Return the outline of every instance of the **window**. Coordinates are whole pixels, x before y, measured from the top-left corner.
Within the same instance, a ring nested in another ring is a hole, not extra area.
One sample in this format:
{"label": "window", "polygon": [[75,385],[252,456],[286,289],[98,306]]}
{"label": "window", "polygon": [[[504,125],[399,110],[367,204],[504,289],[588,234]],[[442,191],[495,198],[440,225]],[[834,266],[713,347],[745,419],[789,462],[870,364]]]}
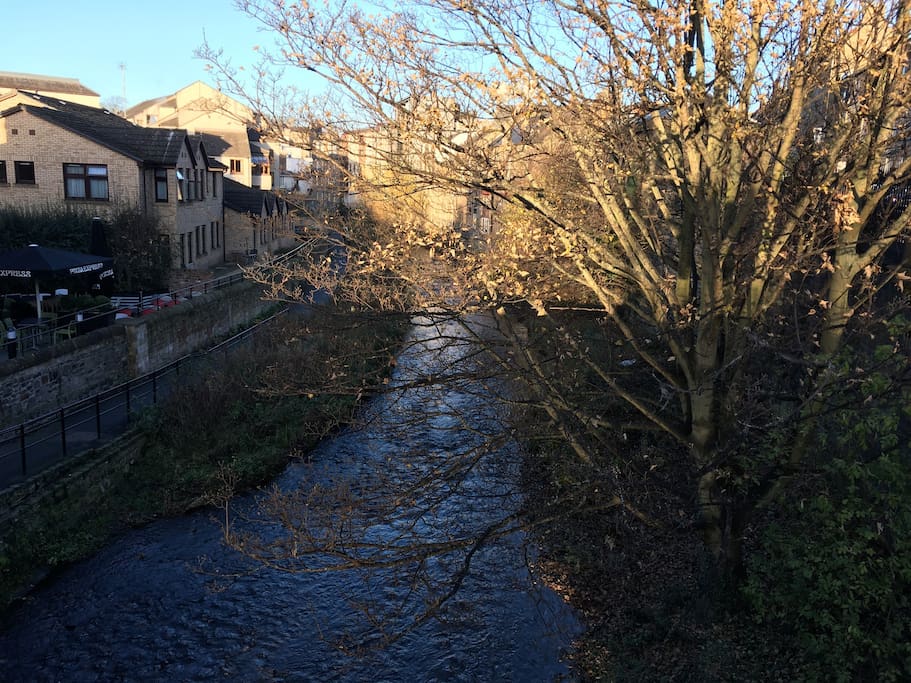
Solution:
{"label": "window", "polygon": [[158,202],[168,202],[168,185],[167,170],[162,168],[156,168],[154,171],[155,193],[155,200]]}
{"label": "window", "polygon": [[187,264],[187,235],[182,233],[180,236],[180,264],[182,268],[185,268]]}
{"label": "window", "polygon": [[192,263],[194,259],[193,240],[193,232],[188,232],[190,233],[186,233],[187,241],[187,264]]}
{"label": "window", "polygon": [[80,199],[103,200],[108,200],[108,177],[107,166],[101,165],[73,164],[63,164],[65,187],[65,195],[67,199]]}
{"label": "window", "polygon": [[203,199],[203,172],[197,169],[194,169],[193,173],[196,180],[196,199],[201,200]]}
{"label": "window", "polygon": [[208,253],[205,225],[204,224],[200,226],[201,244],[201,248],[203,253]]}
{"label": "window", "polygon": [[14,161],[15,180],[17,184],[36,184],[34,162],[22,161]]}
{"label": "window", "polygon": [[199,226],[196,226],[195,231],[196,256],[201,256],[202,252],[200,241],[200,230]]}
{"label": "window", "polygon": [[8,180],[6,162],[4,161],[0,161],[0,184],[7,184]]}
{"label": "window", "polygon": [[242,172],[242,160],[238,159],[229,159],[230,167],[230,173],[234,174],[238,174]]}
{"label": "window", "polygon": [[219,177],[217,172],[212,172],[212,196],[217,198],[218,194],[218,181]]}
{"label": "window", "polygon": [[197,169],[189,168],[184,168],[184,174],[187,179],[187,186],[186,199],[190,201],[200,199],[199,174]]}
{"label": "window", "polygon": [[177,182],[177,198],[179,202],[184,201],[186,195],[185,190],[185,179],[183,173],[179,168],[175,170]]}

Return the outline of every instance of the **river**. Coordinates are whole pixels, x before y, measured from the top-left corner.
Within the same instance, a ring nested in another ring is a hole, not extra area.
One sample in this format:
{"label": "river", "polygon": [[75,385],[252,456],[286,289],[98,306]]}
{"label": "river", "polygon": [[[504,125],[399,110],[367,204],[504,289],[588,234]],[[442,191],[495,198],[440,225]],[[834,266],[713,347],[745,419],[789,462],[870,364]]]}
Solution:
{"label": "river", "polygon": [[[388,393],[365,402],[358,424],[322,442],[306,461],[293,462],[276,481],[277,489],[312,503],[314,491],[333,504],[310,519],[336,542],[331,551],[306,556],[291,550],[287,530],[264,517],[265,493],[242,495],[231,502],[232,528],[264,539],[262,547],[287,551],[278,558],[287,572],[266,567],[225,545],[219,509],[212,509],[154,523],[123,535],[92,558],[65,569],[17,608],[0,636],[0,670],[6,681],[549,681],[571,679],[565,657],[582,627],[572,610],[527,568],[535,551],[521,530],[502,526],[522,505],[518,485],[521,452],[498,417],[496,393],[504,390],[496,381],[471,379],[476,350],[458,321],[416,319],[411,338],[398,359]],[[350,557],[368,562],[386,556],[373,543],[406,549],[486,535],[487,542],[397,566],[312,572]],[[460,586],[431,618],[419,619],[428,601],[445,594],[456,576]],[[392,636],[388,642],[377,638],[380,631]]]}

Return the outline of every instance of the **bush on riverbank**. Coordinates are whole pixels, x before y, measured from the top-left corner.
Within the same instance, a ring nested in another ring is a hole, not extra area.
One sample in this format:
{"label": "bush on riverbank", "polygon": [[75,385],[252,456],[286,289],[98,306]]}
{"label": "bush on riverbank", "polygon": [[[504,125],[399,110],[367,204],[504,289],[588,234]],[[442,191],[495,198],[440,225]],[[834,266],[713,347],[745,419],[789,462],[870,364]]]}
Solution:
{"label": "bush on riverbank", "polygon": [[[909,585],[911,578],[911,479],[909,475],[909,363],[898,342],[907,331],[885,332],[878,348],[857,348],[826,368],[852,379],[829,383],[831,393],[806,404],[803,423],[812,452],[785,480],[780,493],[759,509],[746,530],[744,575],[722,576],[700,540],[685,483],[691,477],[678,446],[654,431],[602,434],[593,462],[581,463],[559,439],[544,440],[546,417],[526,416],[537,428],[518,431],[535,434],[526,472],[531,514],[550,559],[542,569],[584,615],[588,626],[575,654],[578,674],[585,680],[668,680],[691,681],[760,680],[904,680],[911,672]],[[794,443],[772,432],[746,447],[773,462],[787,462]],[[622,424],[628,407],[599,391],[593,378],[586,378],[605,423]],[[597,336],[597,325],[579,320],[575,331]],[[602,339],[591,338],[591,349],[611,348],[609,334]],[[572,370],[561,358],[560,372]]]}
{"label": "bush on riverbank", "polygon": [[[193,375],[162,404],[143,418],[141,428],[147,444],[126,472],[112,474],[106,486],[82,489],[71,483],[64,499],[43,503],[31,519],[17,519],[16,530],[5,540],[0,557],[0,607],[6,608],[15,597],[42,575],[97,551],[111,536],[129,526],[144,523],[159,516],[177,514],[218,500],[222,496],[262,484],[280,472],[290,458],[304,456],[323,436],[348,421],[359,399],[381,384],[391,368],[389,361],[406,327],[403,319],[390,316],[375,318],[336,315],[328,311],[305,324],[295,318],[281,320],[258,332],[249,351],[239,350],[227,358],[219,355]],[[315,392],[315,386],[332,386],[330,391]],[[329,377],[332,385],[319,383]]]}
{"label": "bush on riverbank", "polygon": [[[911,674],[911,456],[908,439],[911,434],[911,405],[908,384],[911,365],[905,353],[896,353],[894,343],[907,332],[907,323],[901,322],[902,330],[873,350],[863,375],[826,402],[828,409],[810,422],[813,451],[801,475],[791,479],[776,504],[768,509],[748,565],[744,594],[758,623],[785,631],[805,656],[804,678],[808,680],[867,680],[888,681],[907,680]],[[840,360],[849,367],[856,367],[859,360],[846,353]]]}

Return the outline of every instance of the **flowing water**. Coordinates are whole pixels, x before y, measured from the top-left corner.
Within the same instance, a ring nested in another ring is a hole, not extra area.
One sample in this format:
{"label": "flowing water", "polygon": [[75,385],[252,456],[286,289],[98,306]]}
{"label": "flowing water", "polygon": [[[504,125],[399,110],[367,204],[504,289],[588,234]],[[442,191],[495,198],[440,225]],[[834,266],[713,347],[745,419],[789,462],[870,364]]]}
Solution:
{"label": "flowing water", "polygon": [[[225,546],[217,509],[161,521],[123,536],[91,559],[68,568],[14,612],[0,637],[0,679],[13,681],[546,681],[570,678],[564,658],[580,625],[570,608],[554,592],[536,582],[527,565],[533,554],[522,531],[508,526],[522,499],[517,492],[519,450],[497,418],[496,381],[461,376],[472,364],[473,347],[458,321],[438,322],[422,319],[415,325],[412,342],[401,355],[388,393],[366,403],[361,424],[323,442],[306,462],[292,463],[276,483],[286,493],[323,491],[322,499],[336,501],[336,509],[312,517],[344,532],[334,537],[350,558],[370,560],[380,557],[372,543],[403,548],[485,536],[485,543],[395,567],[319,572],[272,570]],[[233,500],[231,512],[239,530],[257,530],[266,541],[283,541],[283,530],[262,517],[262,493]],[[340,555],[321,553],[307,559],[286,553],[280,557],[286,569],[318,568],[339,561]],[[431,618],[421,620],[428,599],[446,594],[457,578],[460,586]],[[354,645],[381,643],[363,615],[368,614],[395,637],[379,646],[355,650]],[[356,514],[346,521],[344,500],[355,501]]]}

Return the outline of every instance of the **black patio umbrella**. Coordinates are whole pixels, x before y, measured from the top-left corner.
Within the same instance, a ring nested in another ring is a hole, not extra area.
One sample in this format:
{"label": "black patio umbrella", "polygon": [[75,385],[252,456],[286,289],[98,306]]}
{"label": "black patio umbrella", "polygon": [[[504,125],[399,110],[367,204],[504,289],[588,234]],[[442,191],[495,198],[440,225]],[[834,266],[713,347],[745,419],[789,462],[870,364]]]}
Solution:
{"label": "black patio umbrella", "polygon": [[107,242],[105,226],[101,218],[95,216],[92,220],[90,238],[90,250],[92,254],[110,257],[112,254]]}
{"label": "black patio umbrella", "polygon": [[41,312],[40,281],[63,277],[97,275],[98,279],[112,275],[113,259],[109,257],[44,247],[32,244],[22,248],[0,252],[0,278],[10,278],[33,281],[35,290],[37,313],[40,320]]}

